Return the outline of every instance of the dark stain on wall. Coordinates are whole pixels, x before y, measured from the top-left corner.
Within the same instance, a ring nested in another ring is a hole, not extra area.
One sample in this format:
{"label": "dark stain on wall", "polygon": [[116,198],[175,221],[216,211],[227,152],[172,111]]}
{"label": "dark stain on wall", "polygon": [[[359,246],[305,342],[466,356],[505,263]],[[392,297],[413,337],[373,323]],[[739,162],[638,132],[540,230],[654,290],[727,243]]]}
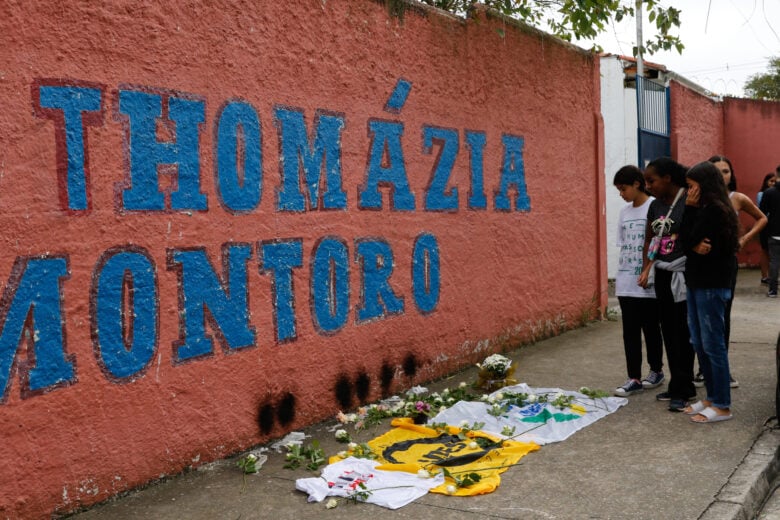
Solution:
{"label": "dark stain on wall", "polygon": [[395,372],[394,367],[386,361],[381,365],[380,380],[381,388],[383,397],[387,397],[390,393],[390,389],[393,381]]}
{"label": "dark stain on wall", "polygon": [[336,399],[343,410],[351,409],[353,397],[353,386],[348,376],[342,373],[337,379],[334,390]]}
{"label": "dark stain on wall", "polygon": [[267,403],[260,407],[258,418],[258,422],[260,429],[262,433],[267,434],[271,432],[274,426],[274,409],[272,405]]}
{"label": "dark stain on wall", "polygon": [[367,400],[369,395],[370,389],[371,377],[364,372],[358,373],[355,383],[355,388],[358,399],[361,404],[364,404]]}
{"label": "dark stain on wall", "polygon": [[295,417],[295,410],[296,400],[294,395],[288,392],[279,403],[277,413],[277,418],[281,425],[285,426],[291,423]]}
{"label": "dark stain on wall", "polygon": [[415,376],[417,372],[418,365],[418,361],[413,353],[409,353],[404,359],[402,365],[404,373],[411,378]]}

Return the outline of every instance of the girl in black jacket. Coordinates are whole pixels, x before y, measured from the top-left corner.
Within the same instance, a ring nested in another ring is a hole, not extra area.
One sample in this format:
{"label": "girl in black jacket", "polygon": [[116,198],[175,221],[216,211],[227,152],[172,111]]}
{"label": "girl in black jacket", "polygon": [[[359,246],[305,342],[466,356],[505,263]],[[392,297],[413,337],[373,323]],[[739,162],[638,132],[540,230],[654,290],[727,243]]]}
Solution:
{"label": "girl in black jacket", "polygon": [[680,240],[686,256],[685,274],[687,290],[688,322],[691,342],[698,356],[705,382],[707,394],[705,398],[685,408],[692,421],[698,423],[716,422],[731,419],[730,374],[724,333],[726,305],[732,296],[732,278],[736,270],[736,252],[738,248],[738,223],[721,173],[711,162],[702,162],[691,168],[686,175],[688,187],[685,210],[680,233]]}

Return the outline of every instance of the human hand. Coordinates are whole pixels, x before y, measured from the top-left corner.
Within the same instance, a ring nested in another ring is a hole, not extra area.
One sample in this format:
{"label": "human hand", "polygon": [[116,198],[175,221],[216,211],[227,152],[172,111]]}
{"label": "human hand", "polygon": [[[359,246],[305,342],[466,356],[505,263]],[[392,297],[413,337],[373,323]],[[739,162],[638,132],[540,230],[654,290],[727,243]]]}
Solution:
{"label": "human hand", "polygon": [[649,271],[646,269],[640,273],[640,275],[637,280],[637,285],[638,285],[643,288],[647,288],[649,275]]}
{"label": "human hand", "polygon": [[693,251],[701,255],[705,255],[711,252],[711,243],[709,239],[705,237],[700,243],[693,247]]}
{"label": "human hand", "polygon": [[686,205],[690,206],[699,207],[700,191],[700,187],[697,185],[693,185],[688,187],[686,199]]}

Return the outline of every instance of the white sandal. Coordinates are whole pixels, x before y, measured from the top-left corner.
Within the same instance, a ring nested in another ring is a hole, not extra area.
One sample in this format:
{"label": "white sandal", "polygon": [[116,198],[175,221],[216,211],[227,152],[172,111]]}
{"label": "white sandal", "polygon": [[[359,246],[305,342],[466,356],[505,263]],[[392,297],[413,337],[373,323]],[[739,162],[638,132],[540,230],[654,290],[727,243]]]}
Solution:
{"label": "white sandal", "polygon": [[685,412],[686,415],[696,415],[702,412],[707,406],[703,404],[702,400],[697,402],[690,405],[689,406],[690,410]]}

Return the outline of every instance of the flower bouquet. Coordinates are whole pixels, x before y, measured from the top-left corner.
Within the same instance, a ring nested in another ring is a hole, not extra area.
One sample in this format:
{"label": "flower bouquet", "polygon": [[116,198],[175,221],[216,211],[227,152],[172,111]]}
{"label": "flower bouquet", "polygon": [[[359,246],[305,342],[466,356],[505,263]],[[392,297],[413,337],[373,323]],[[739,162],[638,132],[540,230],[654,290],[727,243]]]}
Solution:
{"label": "flower bouquet", "polygon": [[492,354],[486,358],[482,363],[478,363],[477,366],[479,368],[478,379],[474,386],[489,392],[507,386],[517,384],[517,380],[513,378],[515,370],[515,366],[512,361],[508,358],[499,354]]}

